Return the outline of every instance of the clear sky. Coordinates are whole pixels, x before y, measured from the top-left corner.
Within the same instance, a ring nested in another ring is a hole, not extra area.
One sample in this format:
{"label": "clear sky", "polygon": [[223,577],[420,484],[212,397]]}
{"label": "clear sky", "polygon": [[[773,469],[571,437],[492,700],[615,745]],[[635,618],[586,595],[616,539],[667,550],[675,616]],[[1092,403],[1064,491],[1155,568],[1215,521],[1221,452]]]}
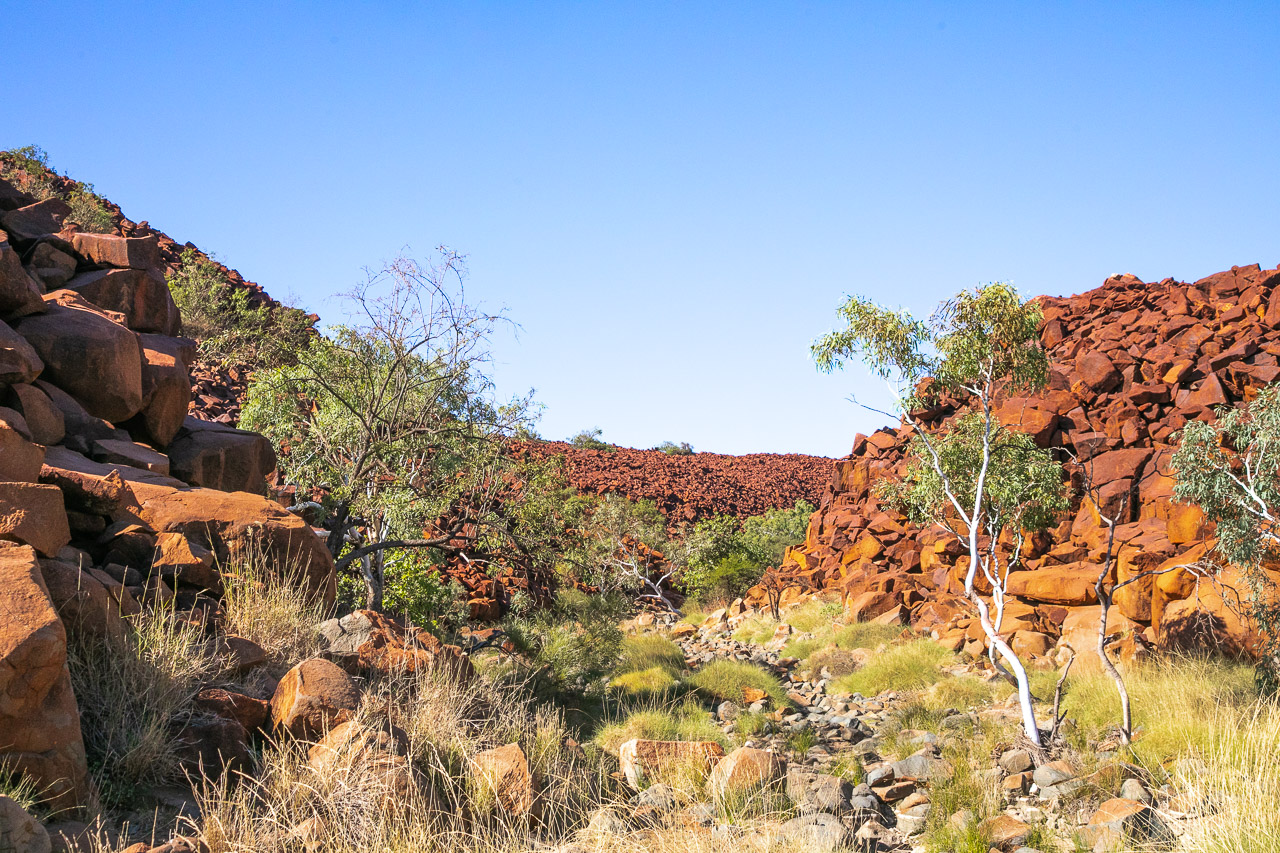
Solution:
{"label": "clear sky", "polygon": [[809,360],[808,343],[833,325],[835,306],[850,292],[923,311],[955,290],[991,280],[1013,280],[1026,294],[1082,292],[1116,272],[1191,280],[1235,264],[1280,262],[1280,3],[1005,3],[549,2],[517,3],[11,3],[0,61],[6,92],[0,147],[41,144],[56,168],[93,184],[132,216],[200,246],[279,296],[290,296],[330,320],[341,319],[332,295],[350,288],[362,269],[407,247],[418,256],[443,243],[469,255],[469,293],[490,308],[505,307],[523,332],[497,341],[496,377],[504,394],[536,389],[548,438],[599,426],[608,440],[642,448],[668,439],[719,452],[792,451],[843,456],[855,435],[882,422],[846,400],[850,392],[877,403],[884,395],[857,369],[820,377]]}

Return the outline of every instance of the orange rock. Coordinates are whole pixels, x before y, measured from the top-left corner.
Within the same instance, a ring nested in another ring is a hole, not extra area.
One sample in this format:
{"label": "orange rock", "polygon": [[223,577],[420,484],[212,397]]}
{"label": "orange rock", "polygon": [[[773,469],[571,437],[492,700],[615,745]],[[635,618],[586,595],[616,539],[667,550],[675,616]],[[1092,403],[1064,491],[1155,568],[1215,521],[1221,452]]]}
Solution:
{"label": "orange rock", "polygon": [[516,742],[504,746],[483,751],[472,757],[473,776],[492,793],[498,803],[508,814],[523,815],[531,813],[535,810],[537,790],[534,777],[524,752]]}
{"label": "orange rock", "polygon": [[633,789],[640,790],[648,783],[664,780],[679,772],[688,771],[703,774],[710,772],[714,763],[725,755],[719,744],[711,741],[685,741],[681,742],[635,739],[623,743],[619,749],[619,763],[624,776]]}
{"label": "orange rock", "polygon": [[1011,572],[1008,577],[1007,590],[1009,594],[1033,601],[1073,606],[1095,603],[1097,599],[1094,587],[1100,570],[1099,566],[1086,563],[1077,563],[1066,566],[1051,566],[1029,571]]}
{"label": "orange rock", "polygon": [[38,479],[45,455],[45,448],[31,442],[16,426],[23,426],[9,421],[17,421],[16,412],[12,412],[7,420],[5,414],[12,411],[0,407],[0,481],[33,483]]}
{"label": "orange rock", "polygon": [[371,673],[389,674],[417,671],[421,669],[445,672],[462,681],[469,681],[475,673],[468,657],[456,646],[442,644],[439,639],[424,630],[408,626],[384,614],[369,610],[359,610],[341,618],[329,620],[316,627],[329,644],[326,655],[352,674]]}
{"label": "orange rock", "polygon": [[86,804],[90,789],[78,711],[68,672],[65,630],[46,589],[34,551],[28,547],[0,542],[0,761],[7,763],[10,770],[31,778],[44,801],[58,809]]}
{"label": "orange rock", "polygon": [[281,729],[298,738],[313,739],[323,735],[331,728],[349,720],[359,706],[360,692],[352,678],[332,662],[317,658],[302,662],[288,671],[278,685],[271,701],[271,720],[274,728]]}
{"label": "orange rock", "polygon": [[708,783],[713,799],[717,802],[722,802],[727,798],[752,795],[766,788],[782,785],[786,775],[786,760],[769,751],[744,746],[740,747],[719,760],[711,772]]}
{"label": "orange rock", "polygon": [[53,557],[70,541],[70,531],[61,492],[57,487],[30,483],[0,482],[0,539],[30,545],[44,556]]}

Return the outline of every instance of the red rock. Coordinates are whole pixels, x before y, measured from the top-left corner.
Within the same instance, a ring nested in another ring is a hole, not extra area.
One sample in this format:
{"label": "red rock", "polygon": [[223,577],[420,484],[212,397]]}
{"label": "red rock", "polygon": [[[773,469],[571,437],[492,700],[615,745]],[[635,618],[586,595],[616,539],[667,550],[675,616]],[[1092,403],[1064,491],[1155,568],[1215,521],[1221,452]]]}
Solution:
{"label": "red rock", "polygon": [[491,792],[499,804],[508,814],[519,815],[531,814],[534,810],[537,790],[534,777],[524,752],[516,742],[504,746],[479,752],[472,758],[473,776],[478,782]]}
{"label": "red rock", "polygon": [[88,774],[78,714],[67,668],[66,633],[46,590],[33,549],[0,542],[0,758],[11,769],[32,779],[43,800],[55,808],[68,808],[87,803],[89,791]]}
{"label": "red rock", "polygon": [[29,441],[11,421],[17,418],[5,418],[5,409],[0,409],[0,481],[34,483],[39,477],[45,454],[45,449]]}
{"label": "red rock", "polygon": [[248,732],[256,731],[265,725],[270,715],[270,702],[221,688],[203,688],[196,695],[193,701],[196,707],[222,717],[236,721]]}
{"label": "red rock", "polygon": [[31,384],[15,384],[9,390],[14,408],[22,414],[31,432],[33,440],[40,444],[51,445],[60,443],[65,436],[65,423],[62,413],[42,390]]}
{"label": "red rock", "polygon": [[263,495],[267,494],[266,479],[276,468],[275,453],[269,441],[259,434],[235,429],[187,417],[173,442],[167,448],[175,475],[191,484],[224,491],[243,491]]}
{"label": "red rock", "polygon": [[680,742],[637,739],[624,742],[619,749],[619,762],[622,773],[633,789],[642,790],[646,785],[669,779],[675,774],[690,770],[696,773],[709,773],[716,762],[724,756],[723,748],[717,743],[709,741],[686,741]]}
{"label": "red rock", "polygon": [[255,549],[263,552],[270,565],[292,572],[326,603],[332,603],[337,593],[333,560],[324,544],[307,523],[264,498],[243,492],[229,493],[206,489],[177,490],[160,488],[142,503],[137,515],[159,534],[167,532],[181,533],[189,540],[211,551],[224,563],[238,555],[251,554]]}
{"label": "red rock", "polygon": [[41,286],[28,273],[24,267],[18,252],[5,241],[0,238],[0,318],[10,319],[44,311]]}
{"label": "red rock", "polygon": [[133,331],[174,335],[180,328],[179,314],[163,275],[157,270],[125,269],[107,269],[84,273],[67,282],[66,288],[75,291],[100,308],[118,312],[124,315],[126,326]]}
{"label": "red rock", "polygon": [[360,704],[360,691],[351,677],[331,662],[321,659],[312,659],[303,662],[289,670],[281,680],[271,701],[271,719],[274,727],[301,739],[316,739],[332,728],[351,719]]}
{"label": "red rock", "polygon": [[368,610],[359,610],[341,618],[329,620],[316,627],[328,644],[326,655],[352,674],[377,673],[385,675],[400,672],[412,672],[424,669],[446,672],[463,681],[469,681],[475,674],[468,657],[456,646],[442,644],[439,639],[424,630],[408,626],[384,614]]}
{"label": "red rock", "polygon": [[8,212],[0,215],[0,227],[13,239],[25,244],[46,235],[58,233],[62,228],[64,218],[71,213],[70,207],[60,199],[50,198]]}
{"label": "red rock", "polygon": [[28,483],[0,482],[0,539],[32,546],[44,556],[53,557],[70,541],[70,532],[61,491],[53,486]]}
{"label": "red rock", "polygon": [[186,418],[191,399],[191,380],[182,357],[183,344],[180,340],[157,335],[144,334],[140,336],[143,359],[142,374],[143,408],[137,417],[125,425],[136,437],[150,442],[160,448],[166,448],[179,432]]}
{"label": "red rock", "polygon": [[42,376],[71,394],[90,414],[111,422],[122,422],[142,410],[142,358],[137,335],[112,321],[103,314],[77,307],[70,308],[52,301],[56,293],[45,299],[51,306],[47,313],[25,317],[17,321],[13,328],[31,344],[45,365]]}
{"label": "red rock", "polygon": [[1009,594],[1040,602],[1069,605],[1094,604],[1097,599],[1094,586],[1101,567],[1088,564],[1074,564],[1060,567],[1054,566],[1027,571],[1011,572],[1008,577],[1007,590]]}
{"label": "red rock", "polygon": [[0,320],[0,384],[32,383],[44,368],[44,364],[35,350],[25,339],[4,322]]}
{"label": "red rock", "polygon": [[79,254],[95,264],[113,267],[124,267],[143,270],[160,269],[161,265],[158,240],[155,236],[129,238],[109,234],[87,233],[75,233],[71,239],[73,247]]}

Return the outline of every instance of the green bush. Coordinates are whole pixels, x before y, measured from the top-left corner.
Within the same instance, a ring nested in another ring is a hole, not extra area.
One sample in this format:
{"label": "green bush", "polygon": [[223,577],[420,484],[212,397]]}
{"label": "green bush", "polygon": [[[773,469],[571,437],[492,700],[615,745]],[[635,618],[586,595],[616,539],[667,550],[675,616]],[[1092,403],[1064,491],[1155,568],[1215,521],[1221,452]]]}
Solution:
{"label": "green bush", "polygon": [[678,444],[670,441],[665,441],[654,449],[662,452],[668,455],[693,455],[694,451],[691,445],[685,441]]}
{"label": "green bush", "polygon": [[168,277],[169,289],[182,316],[184,333],[198,342],[203,356],[215,362],[242,364],[255,368],[270,368],[293,362],[294,355],[306,345],[311,335],[312,323],[305,313],[298,309],[285,306],[275,308],[255,306],[249,299],[248,291],[233,285],[214,262],[194,250],[186,249],[181,256],[179,268]]}
{"label": "green bush", "polygon": [[589,430],[584,430],[576,434],[569,439],[569,443],[578,448],[610,452],[616,451],[617,447],[601,439],[602,431],[599,427]]}
{"label": "green bush", "polygon": [[699,601],[727,601],[739,597],[760,580],[766,568],[780,564],[787,547],[802,541],[814,507],[803,500],[788,509],[772,509],[761,515],[740,521],[728,516],[718,516],[699,522],[682,544],[685,564],[679,580],[687,594]]}
{"label": "green bush", "polygon": [[785,707],[790,704],[785,691],[780,681],[762,668],[749,663],[726,660],[718,660],[698,669],[685,682],[714,701],[730,701],[740,704],[744,702],[743,689],[748,687],[763,690],[775,707]]}
{"label": "green bush", "polygon": [[509,617],[504,624],[507,634],[516,646],[538,669],[536,674],[556,690],[577,694],[597,694],[603,691],[609,673],[619,660],[623,645],[623,636],[617,625],[628,605],[621,596],[590,595],[574,590],[563,590],[557,593],[552,605],[525,616]]}

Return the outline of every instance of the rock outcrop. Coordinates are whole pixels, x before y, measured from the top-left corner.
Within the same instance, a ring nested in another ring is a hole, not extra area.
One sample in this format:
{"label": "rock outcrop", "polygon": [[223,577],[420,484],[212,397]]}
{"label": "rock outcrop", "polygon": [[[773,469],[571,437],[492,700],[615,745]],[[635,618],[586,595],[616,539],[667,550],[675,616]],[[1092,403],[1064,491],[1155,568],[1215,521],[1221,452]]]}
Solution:
{"label": "rock outcrop", "polygon": [[[1022,569],[1009,576],[1012,599],[1003,625],[1018,645],[1038,653],[1059,639],[1073,637],[1076,650],[1091,649],[1098,625],[1093,587],[1107,535],[1099,513],[1117,517],[1115,576],[1121,582],[1152,568],[1190,563],[1202,556],[1213,530],[1196,508],[1173,502],[1170,462],[1179,428],[1194,419],[1212,419],[1214,407],[1251,399],[1260,388],[1280,378],[1280,270],[1266,270],[1239,266],[1188,285],[1171,279],[1148,284],[1128,275],[1112,277],[1096,290],[1066,298],[1041,298],[1045,316],[1040,336],[1053,364],[1048,389],[1030,396],[1001,394],[996,412],[1005,424],[1031,434],[1042,447],[1064,447],[1090,468],[1101,506],[1081,499],[1078,481],[1071,513],[1056,528],[1035,539]],[[967,557],[953,537],[938,528],[919,529],[879,503],[871,488],[877,480],[902,474],[910,428],[899,426],[856,438],[851,455],[838,461],[802,544],[792,549],[776,574],[783,583],[814,590],[834,589],[864,618],[882,618],[932,632],[953,648],[982,652],[983,637],[960,598]],[[1190,574],[1174,572],[1133,584],[1117,597],[1109,629],[1141,646],[1220,646],[1234,652],[1247,651],[1249,630],[1222,600],[1222,593],[1200,594]],[[953,402],[916,416],[934,428],[964,409]]]}
{"label": "rock outcrop", "polygon": [[[188,417],[195,343],[179,337],[182,322],[165,280],[191,246],[181,246],[143,223],[132,223],[108,202],[114,233],[83,233],[67,222],[68,206],[57,199],[37,200],[0,180],[0,574],[0,759],[22,771],[59,809],[84,804],[90,796],[78,711],[67,668],[67,629],[106,639],[128,630],[121,617],[137,612],[142,602],[175,601],[179,609],[215,613],[221,568],[236,559],[257,559],[273,570],[293,572],[323,601],[333,602],[336,586],[332,558],[310,526],[265,497],[276,458],[263,437]],[[247,758],[241,724],[229,719],[192,732],[193,760],[203,761],[216,751]],[[260,290],[224,268],[231,286],[248,289],[252,304],[274,305]]]}

